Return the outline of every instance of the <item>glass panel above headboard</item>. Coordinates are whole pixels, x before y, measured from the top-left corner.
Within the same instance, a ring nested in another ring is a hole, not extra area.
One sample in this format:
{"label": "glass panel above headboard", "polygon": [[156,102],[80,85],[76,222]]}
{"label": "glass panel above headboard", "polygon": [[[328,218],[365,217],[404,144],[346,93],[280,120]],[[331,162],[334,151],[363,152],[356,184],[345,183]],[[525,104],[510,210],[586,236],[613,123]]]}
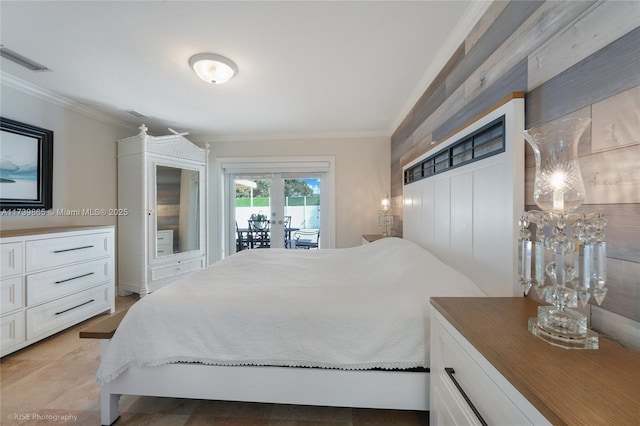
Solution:
{"label": "glass panel above headboard", "polygon": [[505,148],[505,117],[504,115],[429,156],[405,170],[404,175],[404,184],[406,185],[421,179],[464,165],[504,152]]}

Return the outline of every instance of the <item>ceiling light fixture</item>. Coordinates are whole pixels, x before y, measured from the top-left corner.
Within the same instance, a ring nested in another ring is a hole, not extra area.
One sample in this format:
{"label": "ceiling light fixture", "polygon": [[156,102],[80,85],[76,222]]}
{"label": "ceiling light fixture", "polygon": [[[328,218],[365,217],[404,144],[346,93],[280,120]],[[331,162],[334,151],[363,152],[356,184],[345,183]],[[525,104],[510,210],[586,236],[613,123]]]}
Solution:
{"label": "ceiling light fixture", "polygon": [[217,84],[221,84],[226,82],[233,78],[238,71],[238,68],[233,61],[221,55],[210,53],[201,53],[192,56],[189,60],[189,64],[198,76],[198,77],[208,83]]}

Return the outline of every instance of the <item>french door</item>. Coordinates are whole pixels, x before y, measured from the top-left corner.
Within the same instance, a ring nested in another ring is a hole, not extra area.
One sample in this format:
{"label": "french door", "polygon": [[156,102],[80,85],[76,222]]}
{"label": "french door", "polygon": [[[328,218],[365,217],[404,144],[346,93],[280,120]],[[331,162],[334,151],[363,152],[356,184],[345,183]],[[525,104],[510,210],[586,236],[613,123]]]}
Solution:
{"label": "french door", "polygon": [[293,249],[302,247],[302,244],[296,245],[294,239],[304,233],[305,248],[334,248],[335,217],[333,157],[306,157],[284,162],[279,159],[222,159],[218,160],[224,184],[224,205],[222,210],[224,243],[223,252],[229,254],[245,249],[268,248],[280,248]]}
{"label": "french door", "polygon": [[286,173],[270,173],[254,174],[238,173],[232,175],[235,193],[233,220],[236,231],[236,251],[255,248],[283,248],[296,249],[295,238],[305,233],[305,238],[319,244],[321,223],[322,173]]}

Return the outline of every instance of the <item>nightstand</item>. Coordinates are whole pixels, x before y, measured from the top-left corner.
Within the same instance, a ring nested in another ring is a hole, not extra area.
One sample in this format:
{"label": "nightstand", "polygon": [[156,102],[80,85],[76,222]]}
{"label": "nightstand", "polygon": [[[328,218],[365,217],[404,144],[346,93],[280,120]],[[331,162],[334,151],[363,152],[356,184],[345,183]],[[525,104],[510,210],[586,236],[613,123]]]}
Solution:
{"label": "nightstand", "polygon": [[362,245],[364,245],[378,240],[384,237],[380,234],[363,234],[362,237]]}
{"label": "nightstand", "polygon": [[431,426],[451,424],[519,424],[601,424],[629,425],[637,424],[640,411],[640,353],[631,351],[601,336],[599,350],[568,350],[550,345],[528,332],[527,325],[528,318],[537,316],[538,303],[526,298],[439,298],[431,298],[430,371],[430,422]]}

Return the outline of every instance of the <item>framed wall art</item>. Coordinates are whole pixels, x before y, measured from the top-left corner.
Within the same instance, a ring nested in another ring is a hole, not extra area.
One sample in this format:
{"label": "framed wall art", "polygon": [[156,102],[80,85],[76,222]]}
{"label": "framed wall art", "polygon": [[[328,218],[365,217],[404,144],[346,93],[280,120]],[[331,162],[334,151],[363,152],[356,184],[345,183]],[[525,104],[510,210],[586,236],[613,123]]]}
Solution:
{"label": "framed wall art", "polygon": [[52,209],[53,151],[53,131],[12,120],[0,116],[0,210],[36,209]]}

